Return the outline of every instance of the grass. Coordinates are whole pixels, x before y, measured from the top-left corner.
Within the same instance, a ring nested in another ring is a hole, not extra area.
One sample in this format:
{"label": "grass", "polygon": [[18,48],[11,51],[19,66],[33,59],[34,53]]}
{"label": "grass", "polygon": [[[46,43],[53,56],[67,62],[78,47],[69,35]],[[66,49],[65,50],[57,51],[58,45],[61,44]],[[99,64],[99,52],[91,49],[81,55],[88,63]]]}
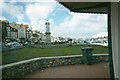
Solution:
{"label": "grass", "polygon": [[[78,55],[82,54],[82,53],[81,49],[87,46],[68,46],[70,47],[56,48],[48,48],[44,49],[46,48],[42,49],[38,48],[33,48],[29,47],[17,50],[6,52],[5,51],[2,55],[2,62],[3,66],[5,64],[7,64],[20,61],[29,59],[38,57],[42,57],[55,56],[63,56],[74,55]],[[108,53],[108,49],[106,47],[96,46],[89,46],[92,47],[94,49],[93,52],[95,54],[101,54]]]}

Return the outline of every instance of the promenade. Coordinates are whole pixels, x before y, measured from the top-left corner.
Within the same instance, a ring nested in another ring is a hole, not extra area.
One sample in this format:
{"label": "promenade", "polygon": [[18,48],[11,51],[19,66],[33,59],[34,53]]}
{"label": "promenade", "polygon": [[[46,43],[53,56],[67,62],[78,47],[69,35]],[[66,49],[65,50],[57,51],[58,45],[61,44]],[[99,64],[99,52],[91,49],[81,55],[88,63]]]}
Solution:
{"label": "promenade", "polygon": [[98,63],[91,65],[83,65],[85,64],[75,65],[62,66],[58,67],[52,67],[41,70],[39,70],[28,75],[23,78],[109,78],[109,64],[106,62],[101,62],[103,63]]}

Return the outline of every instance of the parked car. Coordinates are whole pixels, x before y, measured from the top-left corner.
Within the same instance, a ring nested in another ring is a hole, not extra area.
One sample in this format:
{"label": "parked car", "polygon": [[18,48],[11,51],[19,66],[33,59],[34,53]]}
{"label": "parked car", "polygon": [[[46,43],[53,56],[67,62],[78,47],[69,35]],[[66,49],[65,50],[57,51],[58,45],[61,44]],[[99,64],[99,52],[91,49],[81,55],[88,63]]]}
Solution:
{"label": "parked car", "polygon": [[8,46],[10,50],[11,49],[15,49],[19,47],[20,47],[20,43],[18,42],[10,42],[5,45]]}
{"label": "parked car", "polygon": [[23,43],[23,46],[28,46],[28,42],[27,41]]}
{"label": "parked car", "polygon": [[12,44],[16,47],[20,47],[20,43],[16,42],[15,42]]}

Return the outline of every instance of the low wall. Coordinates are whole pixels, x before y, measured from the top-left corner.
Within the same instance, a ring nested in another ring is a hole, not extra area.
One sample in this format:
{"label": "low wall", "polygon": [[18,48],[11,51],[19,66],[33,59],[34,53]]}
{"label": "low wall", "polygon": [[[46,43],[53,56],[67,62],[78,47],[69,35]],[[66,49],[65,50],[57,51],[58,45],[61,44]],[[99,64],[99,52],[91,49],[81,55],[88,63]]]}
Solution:
{"label": "low wall", "polygon": [[30,47],[35,48],[61,48],[71,46],[68,44],[46,44],[48,45],[44,44],[40,44],[42,45],[34,44],[36,45],[30,45]]}
{"label": "low wall", "polygon": [[[71,55],[73,56],[65,56],[49,57],[44,57],[36,58],[32,59],[19,62],[13,63],[6,65],[1,66],[0,68],[2,71],[2,77],[5,78],[19,78],[25,75],[35,71],[39,69],[40,70],[41,68],[41,70],[45,68],[51,67],[62,66],[67,65],[82,64],[82,55],[73,55],[75,56]],[[108,60],[108,54],[94,54],[93,57],[93,63],[103,62],[107,62]]]}

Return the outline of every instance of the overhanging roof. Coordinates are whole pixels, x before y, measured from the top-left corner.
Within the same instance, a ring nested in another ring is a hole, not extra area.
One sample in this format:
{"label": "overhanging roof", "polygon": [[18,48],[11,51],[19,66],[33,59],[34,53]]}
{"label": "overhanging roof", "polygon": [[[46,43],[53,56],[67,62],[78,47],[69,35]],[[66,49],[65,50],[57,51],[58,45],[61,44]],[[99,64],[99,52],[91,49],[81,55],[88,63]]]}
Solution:
{"label": "overhanging roof", "polygon": [[67,7],[70,11],[74,12],[85,13],[102,13],[107,14],[108,13],[108,9],[107,9],[109,4],[111,3],[107,2],[60,2],[63,6]]}

